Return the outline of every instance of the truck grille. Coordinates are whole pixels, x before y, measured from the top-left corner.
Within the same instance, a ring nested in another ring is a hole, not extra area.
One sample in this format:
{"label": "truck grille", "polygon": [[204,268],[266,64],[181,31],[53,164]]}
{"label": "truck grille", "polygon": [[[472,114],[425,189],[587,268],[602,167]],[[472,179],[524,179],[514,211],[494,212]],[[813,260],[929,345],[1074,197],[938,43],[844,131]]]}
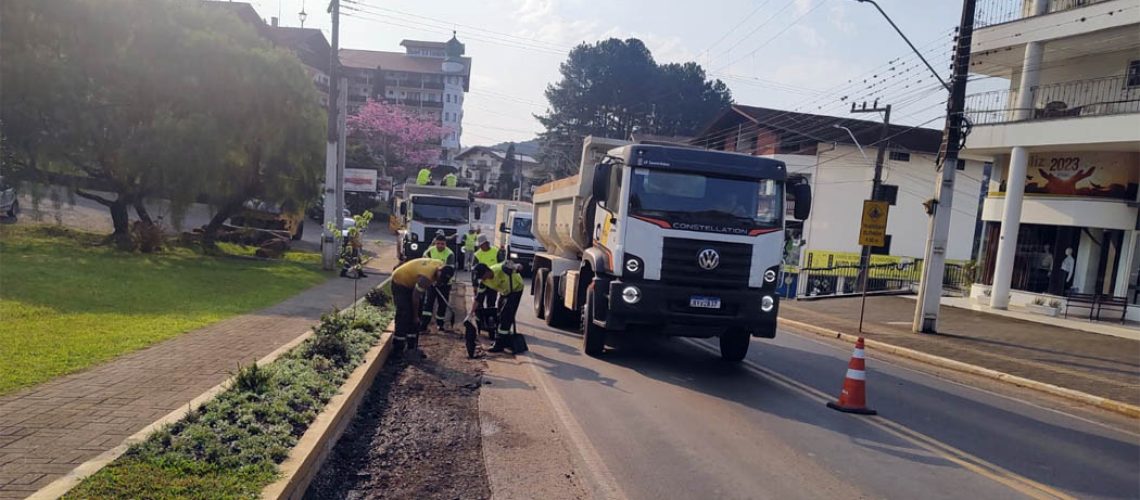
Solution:
{"label": "truck grille", "polygon": [[[661,280],[670,284],[731,288],[747,288],[750,273],[752,248],[746,244],[718,242],[677,238],[664,238]],[[703,269],[698,263],[698,254],[707,249],[714,249],[719,255],[719,265],[711,270]]]}

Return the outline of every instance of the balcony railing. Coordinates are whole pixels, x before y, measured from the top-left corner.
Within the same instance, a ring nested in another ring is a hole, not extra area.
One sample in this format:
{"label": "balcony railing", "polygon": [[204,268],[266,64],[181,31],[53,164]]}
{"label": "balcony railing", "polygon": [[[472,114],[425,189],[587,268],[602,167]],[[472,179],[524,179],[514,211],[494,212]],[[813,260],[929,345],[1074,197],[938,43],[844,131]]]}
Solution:
{"label": "balcony railing", "polygon": [[[978,0],[975,15],[975,27],[978,28],[995,25],[1035,16],[1033,8],[1034,0]],[[1044,0],[1047,4],[1045,14],[1070,10],[1110,0]]]}
{"label": "balcony railing", "polygon": [[1048,84],[1032,88],[1032,108],[1026,113],[1019,113],[1017,106],[1017,90],[1000,90],[966,96],[966,115],[974,125],[981,125],[1077,117],[1100,116],[1140,112],[1140,85],[1129,86],[1126,76],[1113,77]]}

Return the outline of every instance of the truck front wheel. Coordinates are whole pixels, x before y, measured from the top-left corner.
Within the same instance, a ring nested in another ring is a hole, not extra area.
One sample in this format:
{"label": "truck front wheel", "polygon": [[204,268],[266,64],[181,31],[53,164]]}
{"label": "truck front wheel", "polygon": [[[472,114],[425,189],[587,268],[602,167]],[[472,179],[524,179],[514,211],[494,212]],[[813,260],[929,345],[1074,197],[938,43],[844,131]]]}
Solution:
{"label": "truck front wheel", "polygon": [[544,269],[539,269],[534,273],[531,286],[532,290],[534,315],[538,319],[545,319],[545,283],[547,279],[548,270]]}
{"label": "truck front wheel", "polygon": [[746,356],[750,343],[751,334],[746,330],[732,328],[725,332],[720,337],[720,352],[723,360],[729,362],[740,362]]}
{"label": "truck front wheel", "polygon": [[583,335],[583,350],[587,355],[595,357],[602,355],[605,349],[605,344],[607,333],[606,329],[597,325],[593,321],[595,304],[594,300],[595,296],[593,282],[587,288],[585,300],[581,309],[581,331]]}

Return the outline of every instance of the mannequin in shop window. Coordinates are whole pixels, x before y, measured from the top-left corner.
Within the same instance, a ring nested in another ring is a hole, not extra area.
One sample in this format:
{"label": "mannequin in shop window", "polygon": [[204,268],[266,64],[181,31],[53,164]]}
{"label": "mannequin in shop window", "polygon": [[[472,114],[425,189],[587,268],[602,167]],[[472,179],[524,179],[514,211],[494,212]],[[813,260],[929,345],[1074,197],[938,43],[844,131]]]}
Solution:
{"label": "mannequin in shop window", "polygon": [[1072,248],[1065,248],[1065,255],[1066,255],[1061,264],[1061,270],[1066,273],[1064,289],[1067,294],[1072,289],[1073,273],[1075,266],[1075,261]]}

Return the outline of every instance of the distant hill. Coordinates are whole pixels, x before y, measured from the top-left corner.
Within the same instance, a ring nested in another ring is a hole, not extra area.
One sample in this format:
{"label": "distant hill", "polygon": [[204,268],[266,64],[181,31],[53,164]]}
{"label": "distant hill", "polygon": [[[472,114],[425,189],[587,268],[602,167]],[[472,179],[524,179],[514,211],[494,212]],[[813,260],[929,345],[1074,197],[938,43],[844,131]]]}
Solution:
{"label": "distant hill", "polygon": [[[528,156],[537,157],[540,149],[538,138],[521,142],[515,142],[515,149],[517,154],[528,155]],[[488,147],[492,149],[505,152],[508,149],[510,142],[502,142]]]}

